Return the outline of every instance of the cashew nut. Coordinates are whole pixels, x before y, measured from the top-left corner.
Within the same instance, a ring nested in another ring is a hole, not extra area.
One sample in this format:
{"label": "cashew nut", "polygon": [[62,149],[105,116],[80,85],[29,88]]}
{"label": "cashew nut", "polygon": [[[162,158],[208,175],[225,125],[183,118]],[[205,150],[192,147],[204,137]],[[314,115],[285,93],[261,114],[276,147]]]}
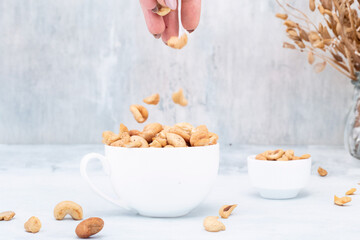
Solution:
{"label": "cashew nut", "polygon": [[157,123],[153,123],[146,125],[143,130],[143,132],[139,135],[142,136],[147,142],[151,142],[154,137],[160,132],[164,129],[163,128],[161,124]]}
{"label": "cashew nut", "polygon": [[148,117],[148,112],[146,108],[144,106],[140,105],[131,105],[130,107],[130,111],[131,111],[135,119],[138,123],[142,123],[146,121]]}
{"label": "cashew nut", "polygon": [[171,133],[172,133],[176,134],[180,136],[187,142],[191,141],[190,140],[190,136],[186,131],[179,127],[175,126],[173,127],[171,127],[168,132]]}
{"label": "cashew nut", "polygon": [[184,139],[180,136],[176,134],[172,133],[166,133],[166,136],[168,144],[173,146],[176,147],[187,147],[187,145]]}
{"label": "cashew nut", "polygon": [[128,147],[136,147],[145,148],[149,147],[149,145],[147,141],[142,137],[140,136],[135,136],[135,135],[130,137],[130,142],[129,144],[131,145],[125,145]]}
{"label": "cashew nut", "polygon": [[300,155],[300,159],[307,159],[311,157],[311,155],[309,154],[305,154],[301,156]]}
{"label": "cashew nut", "polygon": [[257,155],[256,155],[255,159],[260,160],[267,160],[267,159],[263,154],[259,154]]}
{"label": "cashew nut", "polygon": [[170,14],[171,9],[167,7],[160,4],[156,4],[158,5],[151,11],[159,15],[160,16],[166,16],[169,12]]}
{"label": "cashew nut", "polygon": [[162,147],[166,146],[167,144],[166,135],[165,138],[161,138],[160,135],[159,137],[157,133],[157,137],[153,138],[153,141],[156,141],[160,143]]}
{"label": "cashew nut", "polygon": [[160,99],[160,95],[158,94],[154,94],[144,99],[143,100],[144,103],[152,105],[157,105],[159,103]]}
{"label": "cashew nut", "polygon": [[284,155],[284,151],[281,149],[277,149],[279,150],[271,151],[267,152],[267,155],[266,156],[268,160],[276,160],[280,158]]}
{"label": "cashew nut", "polygon": [[68,214],[75,220],[81,220],[83,217],[83,212],[82,207],[78,204],[72,201],[62,201],[55,206],[54,211],[54,216],[56,220],[62,220]]}
{"label": "cashew nut", "polygon": [[24,227],[27,232],[36,233],[40,231],[41,227],[41,223],[39,219],[37,217],[33,216],[31,218],[30,217],[26,223],[25,221]]}
{"label": "cashew nut", "polygon": [[190,139],[190,142],[191,146],[205,146],[209,145],[210,141],[209,133],[207,128],[205,125],[201,125],[193,129]]}
{"label": "cashew nut", "polygon": [[138,136],[142,133],[138,130],[130,130],[129,133],[130,136],[137,135]]}
{"label": "cashew nut", "polygon": [[180,128],[187,132],[187,134],[191,135],[191,133],[194,128],[191,124],[186,122],[181,122],[183,123],[178,123],[173,126],[178,127]]}
{"label": "cashew nut", "polygon": [[340,198],[335,195],[334,196],[334,203],[337,205],[341,206],[349,202],[351,202],[352,198],[351,200],[351,197],[342,197]]}
{"label": "cashew nut", "polygon": [[205,218],[203,222],[203,225],[206,231],[213,232],[217,232],[222,231],[226,229],[224,224],[218,220],[220,218],[217,216],[209,216]]}
{"label": "cashew nut", "polygon": [[123,132],[122,134],[121,132],[120,139],[110,144],[110,146],[119,147],[126,147],[124,146],[130,142],[130,136],[128,132]]}
{"label": "cashew nut", "polygon": [[346,195],[353,195],[354,193],[354,191],[355,193],[357,189],[356,188],[352,188],[346,192]]}
{"label": "cashew nut", "polygon": [[130,148],[140,148],[142,144],[139,140],[135,140],[137,141],[131,141],[125,145],[125,147]]}
{"label": "cashew nut", "polygon": [[152,143],[149,144],[150,147],[159,148],[161,148],[162,147],[161,142],[160,144],[157,140],[153,140]]}
{"label": "cashew nut", "polygon": [[293,160],[294,156],[294,150],[286,150],[284,154],[288,159],[289,160]]}
{"label": "cashew nut", "polygon": [[114,142],[120,139],[120,136],[119,135],[114,133],[111,131],[104,131],[102,135],[103,139],[102,143],[109,145]]}
{"label": "cashew nut", "polygon": [[187,34],[185,32],[180,38],[177,36],[173,36],[167,41],[167,45],[172,48],[177,49],[181,49],[187,44],[188,38]]}
{"label": "cashew nut", "polygon": [[289,161],[289,158],[284,154],[283,156],[277,159],[277,161]]}
{"label": "cashew nut", "polygon": [[188,102],[185,97],[183,93],[183,89],[181,87],[178,92],[173,93],[172,98],[174,103],[178,104],[182,106],[187,106]]}
{"label": "cashew nut", "polygon": [[127,134],[129,132],[128,128],[123,124],[121,122],[119,129],[119,135],[120,135],[126,132]]}
{"label": "cashew nut", "polygon": [[168,145],[164,146],[164,148],[173,148],[175,147],[171,145]]}
{"label": "cashew nut", "polygon": [[223,218],[227,219],[231,214],[233,210],[237,207],[237,204],[233,204],[235,205],[225,205],[221,207],[219,211],[219,215]]}
{"label": "cashew nut", "polygon": [[6,212],[1,212],[0,215],[0,221],[4,220],[7,221],[11,220],[15,215],[15,212],[11,211],[4,211]]}
{"label": "cashew nut", "polygon": [[217,144],[217,141],[219,137],[218,136],[216,133],[209,132],[209,145],[213,145]]}

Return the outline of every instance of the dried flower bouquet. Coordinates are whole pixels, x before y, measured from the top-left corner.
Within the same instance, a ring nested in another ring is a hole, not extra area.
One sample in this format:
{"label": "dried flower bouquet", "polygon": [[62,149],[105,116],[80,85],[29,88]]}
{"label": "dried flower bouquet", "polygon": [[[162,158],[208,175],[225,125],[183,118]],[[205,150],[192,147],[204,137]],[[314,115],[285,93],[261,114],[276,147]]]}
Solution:
{"label": "dried flower bouquet", "polygon": [[287,36],[291,39],[293,43],[284,42],[283,48],[296,49],[308,53],[308,62],[313,65],[316,58],[321,59],[321,62],[314,64],[315,72],[320,72],[324,70],[327,63],[352,80],[357,81],[356,73],[360,70],[360,19],[358,15],[360,0],[355,1],[353,0],[309,0],[309,9],[314,12],[317,11],[322,15],[323,20],[316,24],[303,12],[287,3],[283,4],[276,0],[285,12],[276,14],[277,17],[283,20],[286,27]]}

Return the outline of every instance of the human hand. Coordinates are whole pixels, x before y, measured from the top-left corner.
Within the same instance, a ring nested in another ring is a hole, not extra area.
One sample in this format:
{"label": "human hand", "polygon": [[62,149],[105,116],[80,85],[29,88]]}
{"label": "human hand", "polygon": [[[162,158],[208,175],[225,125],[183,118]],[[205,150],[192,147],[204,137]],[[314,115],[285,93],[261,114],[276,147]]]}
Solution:
{"label": "human hand", "polygon": [[[140,2],[143,12],[148,29],[153,36],[158,39],[161,37],[164,42],[166,43],[170,37],[179,35],[179,28],[178,15],[177,6],[178,8],[177,0],[140,0]],[[200,18],[201,6],[201,0],[182,0],[181,9],[181,16],[182,26],[190,33],[194,31],[197,27],[199,23]],[[176,11],[170,11],[170,13],[163,17],[160,16],[153,12],[154,9],[156,9],[158,3],[171,9]]]}

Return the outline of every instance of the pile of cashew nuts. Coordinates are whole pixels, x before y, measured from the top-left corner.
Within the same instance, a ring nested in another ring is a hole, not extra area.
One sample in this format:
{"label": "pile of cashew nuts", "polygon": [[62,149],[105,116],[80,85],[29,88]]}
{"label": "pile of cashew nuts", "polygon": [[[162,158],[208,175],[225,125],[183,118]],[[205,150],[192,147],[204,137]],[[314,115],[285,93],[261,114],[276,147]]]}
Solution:
{"label": "pile of cashew nuts", "polygon": [[295,156],[294,150],[287,150],[285,151],[281,149],[279,149],[272,151],[273,150],[268,150],[264,152],[257,155],[256,156],[255,158],[258,160],[280,161],[285,161],[296,160],[307,159],[311,157],[311,155],[309,154],[304,154],[300,156]]}
{"label": "pile of cashew nuts", "polygon": [[124,124],[120,124],[119,132],[118,134],[111,131],[107,131],[103,132],[103,143],[110,146],[132,148],[146,148],[150,147],[159,148],[188,147],[193,147],[213,145],[217,144],[218,135],[209,131],[205,125],[201,125],[197,127],[192,126],[190,123],[182,122],[184,123],[178,123],[172,126],[162,125],[159,123],[151,123],[146,125],[142,131],[134,130],[129,130]]}

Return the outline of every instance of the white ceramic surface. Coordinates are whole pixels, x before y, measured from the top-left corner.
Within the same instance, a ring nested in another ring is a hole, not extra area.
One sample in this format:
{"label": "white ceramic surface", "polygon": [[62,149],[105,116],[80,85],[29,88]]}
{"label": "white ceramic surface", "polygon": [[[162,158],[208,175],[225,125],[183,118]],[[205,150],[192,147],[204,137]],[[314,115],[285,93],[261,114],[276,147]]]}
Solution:
{"label": "white ceramic surface", "polygon": [[303,189],[309,180],[311,172],[311,158],[302,160],[284,161],[264,161],[255,159],[255,155],[248,157],[247,164],[248,162],[248,171],[251,182],[263,198],[276,199],[284,199],[293,198],[297,196],[301,189]]}
{"label": "white ceramic surface", "polygon": [[[157,217],[176,217],[185,215],[192,210],[202,202],[210,190],[218,174],[219,160],[219,144],[210,146],[185,148],[125,148],[105,146],[105,156],[95,153],[86,154],[81,162],[81,174],[95,191],[104,198],[122,207],[136,212],[144,216]],[[99,190],[97,186],[92,183],[87,174],[86,169],[88,162],[93,159],[98,159],[102,162],[105,173],[109,174],[112,186],[118,197],[117,199],[112,199]]]}

